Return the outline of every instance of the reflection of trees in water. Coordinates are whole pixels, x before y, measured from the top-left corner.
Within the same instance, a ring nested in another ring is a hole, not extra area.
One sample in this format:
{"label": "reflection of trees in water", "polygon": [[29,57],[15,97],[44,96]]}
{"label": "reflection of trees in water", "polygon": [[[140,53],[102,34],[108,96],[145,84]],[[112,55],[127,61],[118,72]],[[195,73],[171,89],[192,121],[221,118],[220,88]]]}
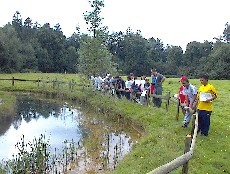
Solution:
{"label": "reflection of trees in water", "polygon": [[0,115],[1,113],[0,120],[0,136],[5,134],[5,132],[9,129],[14,118],[15,108],[14,106],[13,108],[9,108],[11,109],[7,111],[9,112],[2,114],[1,112]]}
{"label": "reflection of trees in water", "polygon": [[22,122],[22,115],[19,115],[15,116],[15,118],[12,124],[13,124],[13,127],[17,130],[20,126]]}
{"label": "reflection of trees in water", "polygon": [[[126,129],[130,126],[124,123],[120,123],[116,120],[113,121],[104,119],[97,117],[95,113],[93,117],[85,117],[84,123],[82,125],[82,129],[89,130],[86,137],[84,138],[82,143],[84,148],[77,151],[78,156],[76,157],[76,161],[74,167],[74,171],[77,173],[89,171],[108,170],[113,170],[116,166],[118,161],[122,159],[126,153],[128,153],[131,149],[131,147],[136,140],[131,138],[132,134],[125,133]],[[136,137],[138,136],[133,136]]]}
{"label": "reflection of trees in water", "polygon": [[0,119],[0,136],[4,134],[5,134],[5,133],[10,127],[13,120],[13,117],[9,116],[1,116]]}
{"label": "reflection of trees in water", "polygon": [[[20,120],[21,116],[26,122],[30,122],[33,119],[37,119],[41,116],[45,118],[47,118],[51,116],[58,117],[60,110],[59,111],[60,106],[56,103],[52,103],[41,99],[37,99],[30,96],[18,96],[16,102],[17,111],[18,115],[15,117],[15,121],[18,122],[17,120]],[[17,124],[16,122],[15,124]]]}

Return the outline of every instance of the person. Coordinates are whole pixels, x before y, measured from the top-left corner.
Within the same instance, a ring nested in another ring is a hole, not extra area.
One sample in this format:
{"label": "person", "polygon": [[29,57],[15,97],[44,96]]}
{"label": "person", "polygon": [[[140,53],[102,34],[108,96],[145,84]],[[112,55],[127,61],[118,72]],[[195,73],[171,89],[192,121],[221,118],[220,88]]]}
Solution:
{"label": "person", "polygon": [[148,78],[146,76],[144,86],[145,91],[146,90],[148,90],[150,86],[150,83]]}
{"label": "person", "polygon": [[94,91],[96,89],[100,91],[101,90],[102,82],[103,82],[101,76],[98,74],[97,73],[94,79]]}
{"label": "person", "polygon": [[206,75],[201,75],[200,78],[201,85],[198,91],[197,100],[198,98],[198,108],[197,106],[198,114],[198,133],[201,132],[201,135],[206,136],[208,136],[208,134],[210,127],[210,117],[213,109],[212,102],[213,100],[217,98],[217,92],[214,86],[209,83],[208,80],[208,76]]}
{"label": "person", "polygon": [[197,101],[196,103],[197,95],[197,89],[194,85],[190,84],[188,78],[183,77],[181,81],[181,82],[183,86],[183,92],[185,96],[185,105],[184,107],[185,111],[183,125],[184,128],[188,128],[187,127],[192,117],[193,112],[192,114],[191,110],[195,110],[196,108]]}
{"label": "person", "polygon": [[[179,98],[179,102],[182,106],[181,105],[182,113],[185,115],[186,110],[184,109],[183,104],[185,104],[185,100],[184,87],[182,84],[179,89],[179,91],[177,95],[178,100]],[[185,78],[186,80],[187,76],[183,76],[181,77],[179,82],[183,83],[181,82],[184,81]]]}
{"label": "person", "polygon": [[[154,85],[154,94],[157,95],[162,95],[162,89],[163,91],[162,84],[165,81],[166,77],[159,73],[158,73],[156,69],[152,69],[151,71],[152,85]],[[153,97],[154,108],[155,107],[161,107],[162,101],[162,99],[161,98],[157,98]]]}
{"label": "person", "polygon": [[142,93],[141,91],[140,101],[142,105],[147,105],[148,103],[147,99],[149,98],[149,91],[148,93],[150,85],[149,80],[147,77],[143,77],[144,79],[144,84],[142,81],[143,85],[143,89],[141,89]]}
{"label": "person", "polygon": [[140,102],[137,100],[137,93],[139,90],[139,86],[138,82],[137,77],[133,76],[133,79],[130,80],[133,81],[133,82],[130,89],[131,93],[131,99],[136,103]]}
{"label": "person", "polygon": [[135,79],[134,80],[135,76],[134,73],[130,73],[131,80],[134,81]]}
{"label": "person", "polygon": [[124,81],[120,76],[116,76],[115,78],[116,82],[115,87],[116,93],[118,98],[121,99],[124,94],[125,90],[125,82]]}
{"label": "person", "polygon": [[129,100],[130,100],[130,95],[131,93],[130,88],[131,90],[131,86],[133,83],[133,81],[132,81],[130,76],[127,76],[127,82],[126,80],[125,85],[126,99]]}

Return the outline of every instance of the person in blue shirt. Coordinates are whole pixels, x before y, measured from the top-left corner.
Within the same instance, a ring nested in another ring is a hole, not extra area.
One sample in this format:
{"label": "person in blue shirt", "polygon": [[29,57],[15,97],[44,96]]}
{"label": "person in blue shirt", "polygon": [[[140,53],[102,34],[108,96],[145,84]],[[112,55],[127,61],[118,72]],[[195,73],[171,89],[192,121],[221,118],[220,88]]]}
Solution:
{"label": "person in blue shirt", "polygon": [[[162,88],[162,83],[165,81],[166,77],[159,73],[158,73],[156,69],[151,69],[151,73],[152,85],[154,85],[154,94],[158,95],[162,95],[163,87]],[[162,101],[162,99],[160,98],[156,98],[154,96],[152,100],[154,104],[154,107],[161,107]]]}

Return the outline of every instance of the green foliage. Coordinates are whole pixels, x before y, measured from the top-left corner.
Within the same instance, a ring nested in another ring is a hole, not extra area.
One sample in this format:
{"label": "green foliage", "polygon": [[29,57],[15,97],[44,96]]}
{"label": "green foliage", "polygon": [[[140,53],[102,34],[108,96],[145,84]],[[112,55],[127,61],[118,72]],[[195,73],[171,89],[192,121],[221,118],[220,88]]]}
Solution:
{"label": "green foliage", "polygon": [[209,74],[210,78],[213,79],[230,79],[230,44],[224,44],[222,45],[216,49],[209,55],[208,60],[204,65],[204,69],[205,73]]}
{"label": "green foliage", "polygon": [[7,161],[6,166],[7,167],[5,167],[7,171],[12,171],[12,173],[45,173],[49,171],[50,170],[49,163],[50,156],[49,147],[50,146],[48,141],[46,140],[44,135],[41,135],[37,140],[36,138],[31,142],[25,142],[24,135],[23,135],[21,139],[16,145],[17,151],[18,149],[18,154],[14,155],[12,160]]}
{"label": "green foliage", "polygon": [[[229,66],[225,57],[229,55],[228,48],[223,48],[225,44],[229,44],[229,25],[227,22],[223,31],[223,35],[214,38],[216,42],[205,41],[202,43],[195,41],[188,43],[185,52],[178,46],[167,45],[159,38],[144,38],[139,29],[135,32],[129,27],[126,32],[115,32],[109,35],[108,27],[103,26],[103,17],[99,16],[104,5],[104,0],[89,0],[91,10],[84,13],[84,19],[89,26],[88,30],[93,33],[93,37],[98,41],[91,41],[84,33],[80,33],[80,27],[77,27],[75,32],[68,39],[63,33],[59,22],[53,28],[48,22],[42,25],[35,22],[29,17],[23,20],[19,11],[14,14],[12,22],[7,24],[3,27],[0,27],[0,72],[6,73],[21,72],[43,72],[72,73],[85,72],[84,68],[86,64],[93,68],[96,64],[94,72],[101,73],[106,70],[114,71],[114,66],[119,73],[119,75],[133,72],[136,76],[146,75],[150,75],[150,69],[154,67],[160,72],[165,75],[176,76],[187,75],[191,77],[196,77],[204,73],[209,74],[212,79],[229,79]],[[98,68],[98,62],[102,64],[101,60],[105,61],[104,65],[109,65],[108,68]],[[79,61],[79,54],[81,54],[82,58]],[[100,61],[92,63],[95,59]],[[104,58],[98,58],[101,54]],[[224,57],[216,58],[216,55]],[[99,45],[93,46],[94,42]],[[80,51],[80,42],[82,47]],[[88,57],[86,60],[82,57]]]}
{"label": "green foliage", "polygon": [[16,29],[10,25],[6,25],[4,28],[0,28],[0,41],[1,49],[3,52],[1,53],[0,62],[0,70],[3,71],[8,72],[8,73],[20,71],[22,64],[23,59],[20,53],[20,51],[21,43],[19,39],[18,41]]}
{"label": "green foliage", "polygon": [[104,45],[102,40],[99,38],[91,38],[87,36],[84,36],[83,38],[82,36],[80,48],[78,53],[79,55],[79,62],[77,67],[80,73],[84,74],[84,75],[88,76],[92,74],[95,74],[100,73],[98,74],[105,73],[114,73],[116,70],[112,61],[112,56],[111,54]]}
{"label": "green foliage", "polygon": [[183,59],[184,57],[182,48],[177,46],[170,46],[172,47],[168,47],[165,51],[167,61],[166,62],[164,67],[165,71],[165,74],[170,75],[179,75],[179,76],[183,74],[183,71],[181,70],[181,66],[179,66],[183,64]]}
{"label": "green foliage", "polygon": [[[37,71],[46,72],[65,72],[72,73],[76,71],[75,66],[78,60],[77,50],[79,46],[78,40],[74,39],[75,35],[72,35],[69,40],[64,36],[61,30],[60,24],[56,24],[53,29],[47,22],[42,27],[36,23],[33,25],[32,19],[28,18],[23,22],[20,13],[17,11],[14,15],[13,19],[12,24],[9,23],[3,27],[0,28],[0,72],[5,72],[9,73],[16,72],[39,72]],[[73,48],[70,47],[75,47],[75,51]]]}
{"label": "green foliage", "polygon": [[230,24],[229,26],[228,21],[225,25],[225,28],[223,34],[224,41],[227,43],[230,43]]}
{"label": "green foliage", "polygon": [[103,31],[104,28],[103,27],[101,28],[99,27],[103,24],[102,23],[103,18],[100,16],[101,10],[101,8],[104,7],[104,0],[93,0],[89,1],[89,2],[92,9],[92,11],[84,13],[84,18],[86,22],[89,26],[88,30],[93,33],[94,38],[95,38],[97,33],[99,32],[97,31]]}

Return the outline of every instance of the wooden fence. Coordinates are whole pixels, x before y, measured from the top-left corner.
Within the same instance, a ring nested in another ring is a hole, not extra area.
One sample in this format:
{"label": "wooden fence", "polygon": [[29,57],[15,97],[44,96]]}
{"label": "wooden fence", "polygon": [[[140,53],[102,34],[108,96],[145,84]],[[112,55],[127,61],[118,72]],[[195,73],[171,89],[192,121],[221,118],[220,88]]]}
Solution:
{"label": "wooden fence", "polygon": [[172,161],[157,168],[146,174],[164,174],[168,173],[177,168],[181,166],[183,166],[182,170],[182,174],[187,174],[188,172],[188,163],[191,158],[192,158],[195,148],[195,144],[197,135],[198,127],[198,114],[197,113],[193,114],[193,127],[191,133],[191,135],[187,135],[185,141],[185,153],[182,155],[173,160]]}
{"label": "wooden fence", "polygon": [[82,86],[82,90],[84,90],[84,83],[83,85],[81,84],[76,84],[73,79],[71,81],[67,82],[60,81],[56,80],[46,80],[40,79],[36,80],[22,79],[12,77],[12,79],[0,79],[1,80],[11,81],[12,82],[12,86],[15,86],[15,82],[17,81],[32,82],[37,83],[38,87],[42,86],[40,85],[43,84],[47,83],[52,84],[52,88],[55,89],[55,88],[59,88],[59,85],[63,84],[64,85],[68,85],[70,90],[73,90],[74,88],[74,86]]}

